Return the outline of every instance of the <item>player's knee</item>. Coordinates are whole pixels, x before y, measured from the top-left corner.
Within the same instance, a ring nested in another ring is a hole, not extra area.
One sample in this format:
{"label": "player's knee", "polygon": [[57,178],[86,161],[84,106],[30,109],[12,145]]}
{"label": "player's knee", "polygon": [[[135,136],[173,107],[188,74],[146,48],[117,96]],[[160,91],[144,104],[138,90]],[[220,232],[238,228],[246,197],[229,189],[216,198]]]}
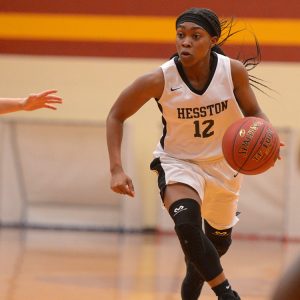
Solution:
{"label": "player's knee", "polygon": [[210,281],[222,272],[222,267],[220,263],[218,254],[216,249],[204,233],[202,229],[202,222],[199,203],[192,199],[180,199],[171,205],[169,212],[175,223],[175,230],[179,239],[182,248],[188,260],[194,265],[197,270],[206,281]]}
{"label": "player's knee", "polygon": [[169,209],[169,213],[173,220],[176,226],[187,224],[188,225],[201,225],[201,223],[200,206],[196,200],[188,198],[184,198],[178,200],[171,205]]}
{"label": "player's knee", "polygon": [[215,247],[220,257],[224,255],[228,250],[232,242],[231,234],[232,232],[232,228],[231,228],[224,230],[220,230],[216,229],[209,225],[207,221],[206,220],[204,221],[205,227],[205,231],[206,235],[213,244]]}
{"label": "player's knee", "polygon": [[[204,235],[201,226],[201,222],[200,207],[197,201],[189,198],[185,198],[177,201],[172,204],[169,209],[170,216],[171,216],[175,224],[175,229],[183,250],[187,251],[190,259],[191,259],[190,247],[190,243],[194,244],[194,240],[193,242],[195,231],[197,231],[199,235]],[[200,243],[201,247],[204,243]]]}
{"label": "player's knee", "polygon": [[228,250],[231,244],[232,240],[230,239],[231,240],[226,240],[222,239],[222,240],[215,244],[214,244],[218,253],[220,257],[224,255]]}
{"label": "player's knee", "polygon": [[[183,224],[175,225],[175,230],[185,254],[186,255],[187,255],[192,263],[199,259],[203,256],[206,251],[205,243],[204,240],[205,236],[202,230],[199,225],[192,224],[190,223],[186,223],[188,224]],[[196,253],[195,249],[195,245],[197,244],[198,251]]]}
{"label": "player's knee", "polygon": [[223,256],[228,250],[229,249],[232,242],[231,236],[217,236],[213,238],[209,238],[215,247],[219,255],[219,257]]}

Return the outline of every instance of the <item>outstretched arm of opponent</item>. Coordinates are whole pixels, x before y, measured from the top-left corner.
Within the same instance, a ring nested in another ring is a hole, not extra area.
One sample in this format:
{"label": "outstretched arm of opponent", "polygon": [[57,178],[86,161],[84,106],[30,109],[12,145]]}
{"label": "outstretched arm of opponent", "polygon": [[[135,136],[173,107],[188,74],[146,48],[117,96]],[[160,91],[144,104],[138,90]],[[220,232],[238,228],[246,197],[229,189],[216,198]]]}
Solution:
{"label": "outstretched arm of opponent", "polygon": [[19,111],[30,111],[45,108],[56,110],[55,104],[61,104],[63,99],[53,94],[57,92],[56,90],[48,90],[37,94],[32,94],[27,97],[23,98],[0,98],[0,114],[4,114]]}

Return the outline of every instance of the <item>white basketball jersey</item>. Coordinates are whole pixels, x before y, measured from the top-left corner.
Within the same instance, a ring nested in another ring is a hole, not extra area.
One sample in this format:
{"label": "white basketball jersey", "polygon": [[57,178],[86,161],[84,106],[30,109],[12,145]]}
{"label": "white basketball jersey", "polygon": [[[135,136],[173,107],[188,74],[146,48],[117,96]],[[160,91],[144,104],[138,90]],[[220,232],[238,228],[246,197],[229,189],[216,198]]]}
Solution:
{"label": "white basketball jersey", "polygon": [[163,131],[163,135],[153,155],[157,157],[165,153],[173,157],[181,159],[198,161],[205,160],[214,160],[222,157],[222,138],[227,127],[243,116],[233,92],[233,85],[231,73],[230,60],[228,57],[214,53],[214,57],[212,70],[212,74],[205,88],[201,91],[195,90],[191,85],[186,77],[177,57],[165,63],[161,67],[164,75],[165,83],[163,94],[157,103],[162,113]]}

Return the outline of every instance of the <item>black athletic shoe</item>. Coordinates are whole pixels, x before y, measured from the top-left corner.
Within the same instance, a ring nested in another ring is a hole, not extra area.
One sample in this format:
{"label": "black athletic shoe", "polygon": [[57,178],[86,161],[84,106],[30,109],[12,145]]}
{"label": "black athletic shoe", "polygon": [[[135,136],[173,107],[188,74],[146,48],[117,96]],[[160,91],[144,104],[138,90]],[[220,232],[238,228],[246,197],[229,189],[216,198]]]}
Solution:
{"label": "black athletic shoe", "polygon": [[238,292],[232,291],[232,293],[227,293],[223,295],[218,297],[218,300],[241,300],[241,299],[237,293]]}

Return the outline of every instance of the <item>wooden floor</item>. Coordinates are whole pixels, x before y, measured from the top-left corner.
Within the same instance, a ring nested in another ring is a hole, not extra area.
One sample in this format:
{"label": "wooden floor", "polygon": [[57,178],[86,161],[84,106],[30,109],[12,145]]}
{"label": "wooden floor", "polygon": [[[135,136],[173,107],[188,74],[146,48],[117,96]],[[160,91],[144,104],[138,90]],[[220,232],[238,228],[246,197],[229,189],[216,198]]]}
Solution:
{"label": "wooden floor", "polygon": [[[179,293],[181,280],[185,272],[183,258],[176,237],[172,235],[128,234],[64,231],[1,229],[0,234],[0,300],[7,300],[171,300],[180,299]],[[273,241],[253,241],[236,239],[230,251],[223,259],[223,265],[228,278],[244,300],[263,300],[270,299],[270,294],[278,276],[300,250],[300,243],[284,243]],[[206,285],[200,298],[204,300],[217,299]]]}

